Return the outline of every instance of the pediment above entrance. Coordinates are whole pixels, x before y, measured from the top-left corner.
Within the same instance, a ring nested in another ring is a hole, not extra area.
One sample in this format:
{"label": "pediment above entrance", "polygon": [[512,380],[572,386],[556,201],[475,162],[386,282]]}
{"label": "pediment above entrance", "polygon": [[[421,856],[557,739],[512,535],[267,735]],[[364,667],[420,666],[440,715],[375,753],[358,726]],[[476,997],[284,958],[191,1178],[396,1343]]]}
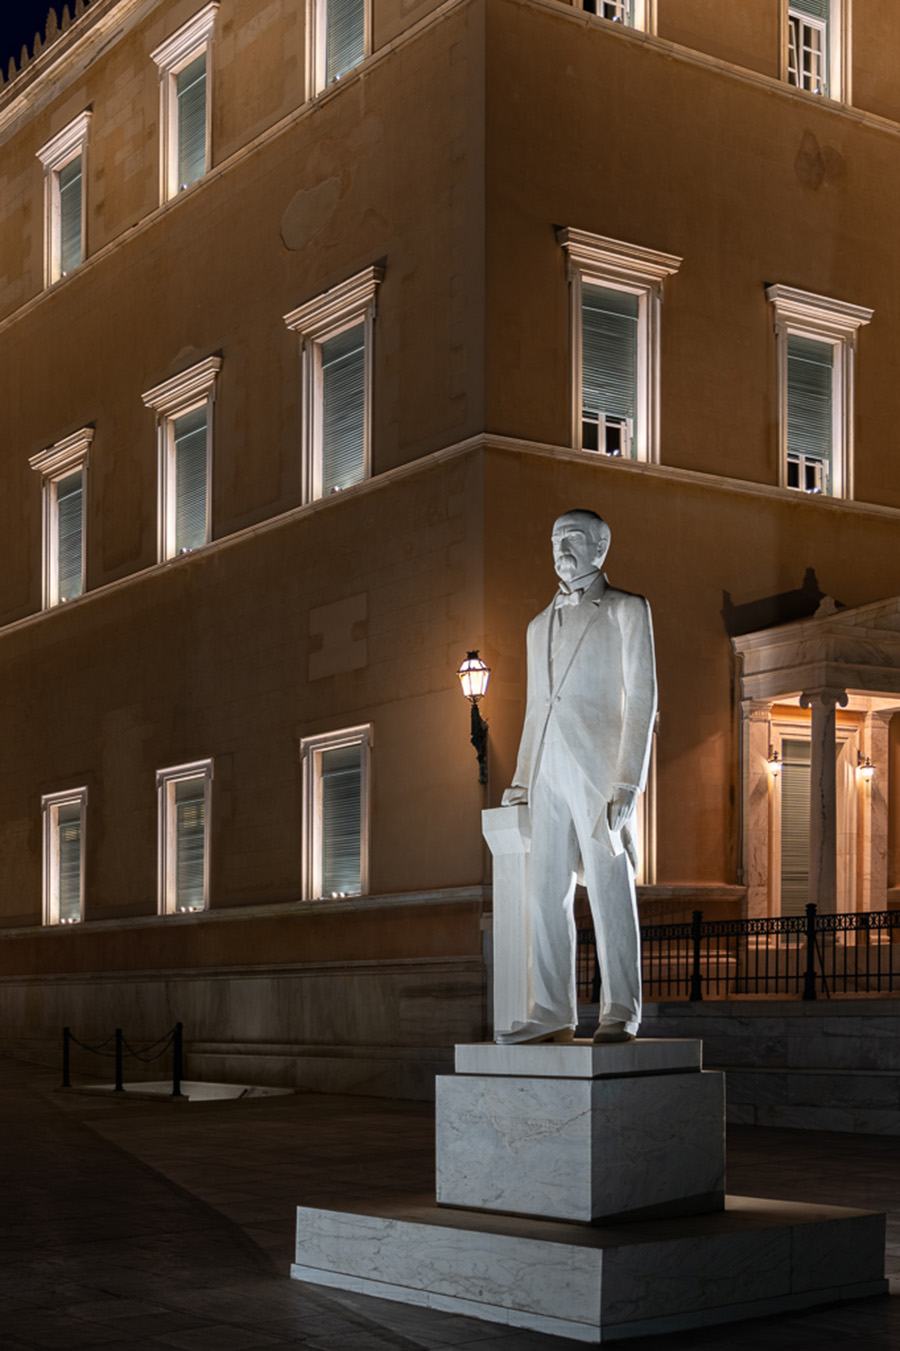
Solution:
{"label": "pediment above entrance", "polygon": [[741,658],[741,690],[743,700],[792,701],[803,693],[818,689],[837,689],[856,692],[871,707],[900,708],[900,596],[857,607],[838,609],[826,599],[815,616],[732,638],[735,653]]}

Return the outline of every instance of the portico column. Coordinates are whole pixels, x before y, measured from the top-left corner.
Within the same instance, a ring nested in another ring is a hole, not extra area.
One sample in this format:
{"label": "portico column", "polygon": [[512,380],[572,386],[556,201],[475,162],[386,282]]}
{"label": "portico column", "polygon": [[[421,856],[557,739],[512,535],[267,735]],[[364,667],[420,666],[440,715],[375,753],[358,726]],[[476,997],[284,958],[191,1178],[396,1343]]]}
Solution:
{"label": "portico column", "polygon": [[824,687],[801,694],[800,705],[812,709],[809,845],[809,899],[817,904],[819,913],[835,913],[837,906],[837,810],[835,732],[835,705],[846,706],[849,699],[845,690]]}

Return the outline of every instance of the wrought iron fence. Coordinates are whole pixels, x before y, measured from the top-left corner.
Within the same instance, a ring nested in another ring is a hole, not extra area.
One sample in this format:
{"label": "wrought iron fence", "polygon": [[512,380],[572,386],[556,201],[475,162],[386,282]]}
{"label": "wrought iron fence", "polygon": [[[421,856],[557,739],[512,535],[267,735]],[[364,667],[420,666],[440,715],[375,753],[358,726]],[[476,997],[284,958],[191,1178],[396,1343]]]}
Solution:
{"label": "wrought iron fence", "polygon": [[[697,1000],[761,996],[802,997],[805,1001],[838,994],[900,993],[900,910],[843,914],[818,914],[816,904],[808,904],[805,915],[758,919],[704,921],[702,911],[694,911],[690,923],[641,926],[644,998],[655,1000]],[[578,997],[583,1002],[598,1003],[601,980],[592,928],[578,930],[577,967]]]}
{"label": "wrought iron fence", "polygon": [[[161,1058],[172,1047],[172,1097],[182,1097],[181,1086],[183,1075],[183,1025],[179,1021],[170,1031],[153,1043],[138,1050],[131,1047],[124,1037],[122,1030],[118,1028],[103,1041],[95,1045],[89,1045],[79,1040],[67,1026],[62,1029],[62,1088],[71,1088],[70,1064],[72,1043],[86,1051],[102,1056],[113,1057],[115,1078],[113,1092],[124,1092],[123,1075],[123,1063],[125,1055],[149,1064]],[[109,1049],[111,1042],[113,1049]]]}

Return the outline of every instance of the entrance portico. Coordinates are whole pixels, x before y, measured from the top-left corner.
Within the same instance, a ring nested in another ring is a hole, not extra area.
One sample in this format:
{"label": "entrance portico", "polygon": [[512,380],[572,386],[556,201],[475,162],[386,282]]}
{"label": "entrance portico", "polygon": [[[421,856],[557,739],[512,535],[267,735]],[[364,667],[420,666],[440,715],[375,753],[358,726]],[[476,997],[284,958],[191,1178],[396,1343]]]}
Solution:
{"label": "entrance portico", "polygon": [[758,631],[731,639],[741,665],[742,862],[750,918],[782,913],[782,770],[785,743],[809,742],[809,809],[808,896],[822,912],[883,909],[887,906],[888,786],[889,723],[894,712],[900,709],[900,596],[851,609],[840,609],[827,597],[813,618]]}

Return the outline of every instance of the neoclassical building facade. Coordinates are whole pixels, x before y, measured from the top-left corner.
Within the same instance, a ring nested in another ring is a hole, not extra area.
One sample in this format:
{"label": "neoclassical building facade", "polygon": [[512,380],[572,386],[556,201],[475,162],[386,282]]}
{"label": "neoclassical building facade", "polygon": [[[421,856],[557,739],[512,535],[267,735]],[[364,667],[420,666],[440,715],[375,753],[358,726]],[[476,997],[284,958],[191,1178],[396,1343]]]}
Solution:
{"label": "neoclassical building facade", "polygon": [[[510,782],[524,707],[526,623],[554,592],[548,538],[554,517],[576,505],[599,511],[612,525],[609,581],[650,599],[661,695],[649,789],[641,806],[641,908],[646,919],[791,914],[813,898],[823,909],[889,909],[900,885],[896,617],[900,587],[900,268],[894,244],[900,219],[900,13],[892,0],[442,0],[80,0],[0,86],[0,800],[0,1001],[5,1042],[49,1053],[63,1024],[88,1037],[122,1024],[149,1038],[180,1018],[198,1074],[421,1095],[455,1043],[486,1032],[492,877],[479,817]],[[456,669],[476,648],[489,664],[487,785],[480,784]]]}

